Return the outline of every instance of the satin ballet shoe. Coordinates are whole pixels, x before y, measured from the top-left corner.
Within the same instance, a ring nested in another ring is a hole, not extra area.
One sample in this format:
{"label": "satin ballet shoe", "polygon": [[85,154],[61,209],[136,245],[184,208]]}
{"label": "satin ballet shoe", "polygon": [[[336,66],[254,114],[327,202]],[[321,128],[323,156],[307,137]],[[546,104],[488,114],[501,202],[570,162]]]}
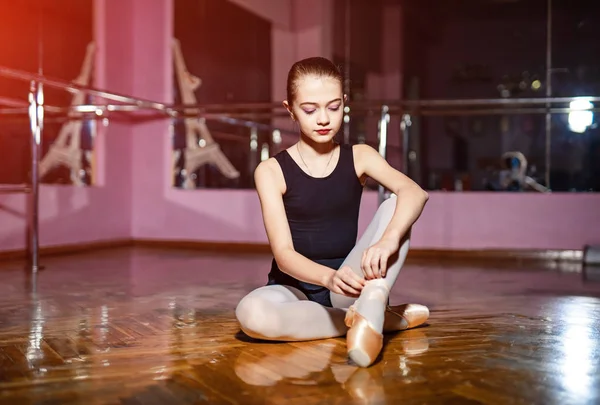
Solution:
{"label": "satin ballet shoe", "polygon": [[[381,351],[383,344],[383,334],[376,331],[362,315],[357,312],[354,305],[348,308],[345,317],[345,324],[349,329],[347,333],[347,349],[348,355],[355,363],[361,367],[367,367],[373,363]],[[387,306],[386,311],[398,317],[399,324],[394,323],[392,327],[384,325],[384,331],[394,331],[410,329],[422,325],[429,317],[429,311],[427,307],[419,304],[404,304],[396,306]]]}
{"label": "satin ballet shoe", "polygon": [[394,315],[400,318],[400,325],[389,325],[396,322],[384,322],[384,332],[405,330],[414,328],[423,325],[429,318],[430,313],[428,307],[420,304],[407,304],[403,304],[395,306],[388,306],[385,311]]}
{"label": "satin ballet shoe", "polygon": [[349,357],[360,367],[368,367],[373,363],[381,351],[383,344],[383,334],[377,332],[361,314],[352,309],[352,314],[349,318],[350,308],[346,314],[345,322],[349,329],[346,336],[347,340],[347,352]]}
{"label": "satin ballet shoe", "polygon": [[[428,307],[418,304],[409,304],[411,303],[392,306],[387,306],[386,311],[386,319],[384,323],[384,332],[397,331],[411,329],[424,324],[429,318],[430,313]],[[353,305],[346,310],[345,321],[346,326],[350,328],[353,323],[353,318],[357,313]],[[387,319],[387,312],[399,318],[398,321]]]}

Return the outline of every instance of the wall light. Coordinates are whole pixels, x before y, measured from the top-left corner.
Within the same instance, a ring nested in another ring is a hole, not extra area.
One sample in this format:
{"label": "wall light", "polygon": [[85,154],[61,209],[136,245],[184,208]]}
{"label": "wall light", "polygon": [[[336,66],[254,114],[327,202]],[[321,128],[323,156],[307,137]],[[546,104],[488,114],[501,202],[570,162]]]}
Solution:
{"label": "wall light", "polygon": [[592,103],[588,100],[584,98],[576,100],[570,102],[570,109],[573,110],[569,113],[568,118],[569,127],[572,132],[581,133],[585,132],[587,128],[591,126],[593,122],[593,112],[589,111],[594,107]]}

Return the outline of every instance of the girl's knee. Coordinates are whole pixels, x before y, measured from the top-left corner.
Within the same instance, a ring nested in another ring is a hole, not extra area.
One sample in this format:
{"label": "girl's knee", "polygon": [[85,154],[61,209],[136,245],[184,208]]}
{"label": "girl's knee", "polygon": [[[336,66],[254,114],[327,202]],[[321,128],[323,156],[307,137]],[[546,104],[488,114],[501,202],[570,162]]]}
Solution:
{"label": "girl's knee", "polygon": [[246,296],[238,304],[235,311],[237,319],[243,332],[249,336],[258,339],[272,339],[276,338],[280,335],[279,320],[273,303],[258,296]]}

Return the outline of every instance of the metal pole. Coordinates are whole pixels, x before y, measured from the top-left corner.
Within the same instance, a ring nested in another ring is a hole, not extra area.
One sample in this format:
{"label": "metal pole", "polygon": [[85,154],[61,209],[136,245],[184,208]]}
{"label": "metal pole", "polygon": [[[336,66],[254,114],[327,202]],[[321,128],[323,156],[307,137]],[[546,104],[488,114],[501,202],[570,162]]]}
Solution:
{"label": "metal pole", "polygon": [[[39,176],[40,146],[43,128],[44,110],[43,111],[44,99],[43,83],[33,81],[31,84],[30,102],[31,114],[33,118],[31,127],[32,131],[31,154],[31,199],[30,206],[31,211],[30,216],[31,272],[37,274],[39,267]],[[38,16],[38,75],[43,77],[44,73],[43,64],[44,49],[43,32],[43,15],[42,8],[40,6]]]}
{"label": "metal pole", "polygon": [[281,131],[278,129],[273,129],[271,133],[271,139],[272,145],[271,156],[275,155],[281,151],[281,144],[282,140]]}
{"label": "metal pole", "polygon": [[[552,0],[547,0],[547,35],[546,58],[546,97],[550,98],[552,94]],[[546,107],[548,110],[545,116],[545,160],[546,164],[545,177],[545,186],[550,189],[551,187],[550,182],[551,160],[551,137],[552,133],[551,128],[551,121],[550,104],[547,102]]]}
{"label": "metal pole", "polygon": [[[379,124],[379,144],[378,146],[379,152],[384,159],[386,159],[387,141],[387,133],[389,121],[390,121],[389,108],[386,104],[382,108],[381,116]],[[384,186],[379,185],[378,190],[378,200],[379,204],[383,203],[386,199],[385,190]]]}
{"label": "metal pole", "polygon": [[252,125],[250,133],[250,143],[249,145],[250,149],[249,162],[250,176],[250,180],[253,187],[254,185],[254,179],[253,174],[258,164],[257,160],[258,142],[258,128]]}
{"label": "metal pole", "polygon": [[34,274],[39,270],[39,158],[41,138],[43,133],[44,103],[44,98],[43,85],[32,80],[30,90],[29,97],[30,109],[29,107],[30,128],[32,137],[31,140],[31,183],[30,204],[31,214],[29,224],[30,241],[31,269]]}
{"label": "metal pole", "polygon": [[[351,0],[346,0],[345,9],[345,21],[344,26],[345,30],[344,41],[344,59],[345,64],[344,73],[345,77],[344,88],[344,93],[350,98],[350,75],[351,63],[350,59],[351,49]],[[350,111],[347,105],[344,111],[344,126],[343,131],[345,144],[350,144],[350,117],[349,113]]]}
{"label": "metal pole", "polygon": [[403,160],[402,165],[404,173],[410,178],[409,167],[409,152],[410,144],[409,139],[410,133],[409,128],[411,124],[411,118],[410,114],[406,113],[407,114],[403,114],[402,119],[400,125],[402,136],[402,150]]}

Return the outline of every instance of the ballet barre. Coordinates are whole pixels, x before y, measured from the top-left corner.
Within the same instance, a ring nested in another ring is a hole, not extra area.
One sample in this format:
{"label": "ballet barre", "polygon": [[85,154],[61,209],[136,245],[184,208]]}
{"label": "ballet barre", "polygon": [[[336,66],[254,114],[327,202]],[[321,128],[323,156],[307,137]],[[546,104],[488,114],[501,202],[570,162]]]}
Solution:
{"label": "ballet barre", "polygon": [[0,184],[0,194],[6,194],[25,193],[29,193],[31,192],[31,188],[27,185],[23,184],[24,185],[10,185]]}
{"label": "ballet barre", "polygon": [[[199,151],[194,162],[195,167],[206,162],[215,163],[227,177],[237,177],[239,173],[222,153],[205,125],[205,121],[211,119],[238,126],[251,128],[251,142],[255,142],[258,129],[271,131],[274,143],[281,143],[281,135],[292,132],[255,122],[213,114],[190,113],[184,110],[177,111],[162,103],[131,97],[94,88],[89,84],[95,44],[91,43],[88,47],[80,75],[72,82],[47,77],[6,67],[0,65],[0,76],[22,81],[29,82],[28,102],[0,96],[0,104],[8,108],[0,108],[0,116],[27,116],[29,123],[31,151],[30,185],[0,185],[0,194],[17,193],[29,193],[31,210],[28,223],[29,231],[29,255],[31,270],[35,275],[39,270],[39,190],[41,176],[57,164],[65,164],[72,169],[71,181],[75,184],[81,184],[77,176],[81,155],[78,135],[82,125],[81,121],[88,119],[102,119],[128,116],[144,120],[185,118],[187,127],[200,133],[199,139],[204,142],[204,148],[187,148]],[[49,117],[66,120],[56,140],[42,161],[40,148],[45,121],[49,121]],[[44,86],[65,90],[74,94],[71,105],[64,107],[49,105],[44,102]],[[186,95],[185,100],[195,102],[193,77],[188,74],[180,59],[179,63],[180,85]],[[122,104],[84,104],[86,94],[116,102]],[[188,146],[191,138],[194,145],[200,144],[195,138],[188,136]],[[188,84],[182,78],[193,79]]]}

